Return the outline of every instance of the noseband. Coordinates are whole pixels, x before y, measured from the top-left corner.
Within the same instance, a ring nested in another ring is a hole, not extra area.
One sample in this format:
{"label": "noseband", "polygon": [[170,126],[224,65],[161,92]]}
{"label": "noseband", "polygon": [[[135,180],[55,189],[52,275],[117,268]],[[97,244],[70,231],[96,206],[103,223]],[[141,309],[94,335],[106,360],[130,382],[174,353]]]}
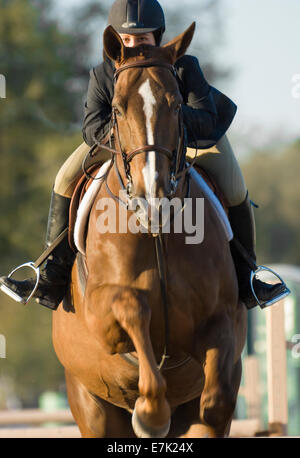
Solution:
{"label": "noseband", "polygon": [[[170,198],[175,194],[180,178],[185,175],[192,165],[194,161],[187,167],[185,167],[186,134],[183,122],[182,108],[181,107],[178,114],[179,132],[179,136],[176,151],[172,151],[160,145],[145,145],[129,152],[123,152],[121,145],[116,111],[113,107],[109,130],[109,137],[105,142],[109,142],[109,146],[98,141],[96,137],[96,132],[93,138],[95,144],[89,153],[92,154],[96,146],[111,153],[112,155],[111,165],[108,170],[106,176],[114,163],[115,168],[122,190],[126,191],[128,197],[133,198],[133,183],[130,168],[130,164],[134,157],[142,153],[153,151],[165,155],[171,161],[170,178],[170,194],[166,197]],[[115,70],[114,79],[115,84],[121,72],[133,68],[159,67],[168,69],[176,79],[176,70],[174,66],[164,62],[160,62],[154,59],[145,59],[147,60],[124,65]],[[123,165],[127,181],[125,186],[115,159],[116,154],[122,157]],[[106,186],[108,191],[112,197],[127,208],[127,204],[118,197],[113,194],[109,188],[106,181]],[[112,136],[115,139],[116,149],[112,147]],[[197,152],[196,152],[194,160],[196,158]],[[83,166],[85,172],[84,163]]]}

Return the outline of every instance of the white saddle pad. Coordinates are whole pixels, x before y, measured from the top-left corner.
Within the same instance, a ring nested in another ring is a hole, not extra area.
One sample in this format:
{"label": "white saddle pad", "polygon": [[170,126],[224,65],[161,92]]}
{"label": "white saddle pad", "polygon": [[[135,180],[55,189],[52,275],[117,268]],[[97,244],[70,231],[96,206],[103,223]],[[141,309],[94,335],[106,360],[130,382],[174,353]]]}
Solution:
{"label": "white saddle pad", "polygon": [[74,228],[74,241],[75,245],[79,252],[85,255],[85,230],[88,218],[91,208],[104,180],[99,178],[105,174],[111,161],[109,160],[102,165],[95,178],[89,187],[82,200],[77,211],[76,221]]}
{"label": "white saddle pad", "polygon": [[224,230],[228,241],[232,240],[233,234],[231,226],[226,213],[225,212],[222,205],[217,197],[205,181],[203,177],[192,167],[191,172],[191,177],[197,184],[205,196],[208,198],[216,212],[216,214]]}
{"label": "white saddle pad", "polygon": [[[78,209],[74,230],[74,242],[79,252],[85,255],[85,230],[91,208],[103,182],[101,179],[96,179],[92,183],[85,194]],[[233,236],[232,230],[227,216],[219,200],[200,174],[196,170],[192,168],[190,172],[191,174],[191,179],[195,181],[207,199],[209,199],[224,230],[228,241],[232,240]],[[110,164],[110,160],[103,164],[96,176],[98,178],[105,174]]]}

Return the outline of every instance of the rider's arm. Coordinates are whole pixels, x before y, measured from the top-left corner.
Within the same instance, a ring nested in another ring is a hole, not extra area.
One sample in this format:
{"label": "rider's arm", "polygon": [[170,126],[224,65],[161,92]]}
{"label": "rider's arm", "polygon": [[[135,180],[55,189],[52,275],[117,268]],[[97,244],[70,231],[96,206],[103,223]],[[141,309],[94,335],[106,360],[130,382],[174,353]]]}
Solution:
{"label": "rider's arm", "polygon": [[[93,146],[94,142],[93,138],[94,134],[99,141],[107,135],[109,128],[109,123],[111,115],[111,106],[109,90],[103,82],[102,80],[100,85],[98,79],[95,69],[90,70],[90,78],[85,106],[85,113],[82,132],[84,140],[89,146]],[[105,84],[105,77],[104,82]]]}
{"label": "rider's arm", "polygon": [[188,143],[192,146],[198,140],[209,138],[216,127],[217,121],[217,112],[210,85],[206,81],[196,57],[186,55],[178,61],[176,66],[179,79],[180,87],[184,102],[183,107],[183,115],[184,121],[187,131]]}

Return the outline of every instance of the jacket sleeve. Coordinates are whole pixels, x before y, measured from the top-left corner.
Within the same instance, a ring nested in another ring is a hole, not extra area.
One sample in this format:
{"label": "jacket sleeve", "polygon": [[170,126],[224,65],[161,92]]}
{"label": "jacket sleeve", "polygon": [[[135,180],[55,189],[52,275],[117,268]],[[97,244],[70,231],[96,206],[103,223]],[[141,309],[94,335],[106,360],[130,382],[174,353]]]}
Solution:
{"label": "jacket sleeve", "polygon": [[94,134],[99,141],[109,132],[109,123],[111,116],[111,105],[109,101],[109,98],[106,93],[104,88],[100,85],[97,79],[94,68],[90,72],[90,79],[88,89],[86,102],[85,102],[83,127],[82,131],[84,140],[89,146],[93,146],[94,142],[93,138]]}
{"label": "jacket sleeve", "polygon": [[210,85],[206,81],[198,61],[196,57],[186,55],[179,63],[178,74],[180,81],[181,92],[184,100],[183,108],[183,118],[187,133],[188,146],[196,147],[199,140],[210,137],[216,127],[217,121],[217,111],[212,94]]}

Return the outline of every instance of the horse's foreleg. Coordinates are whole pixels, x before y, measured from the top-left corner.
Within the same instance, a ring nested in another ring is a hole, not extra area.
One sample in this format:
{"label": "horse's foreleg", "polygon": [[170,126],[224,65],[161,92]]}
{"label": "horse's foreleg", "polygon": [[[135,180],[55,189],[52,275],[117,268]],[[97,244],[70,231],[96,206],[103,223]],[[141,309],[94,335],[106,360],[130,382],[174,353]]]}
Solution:
{"label": "horse's foreleg", "polygon": [[105,412],[96,402],[87,390],[72,374],[65,370],[65,372],[69,405],[74,418],[80,430],[81,436],[84,438],[100,438],[105,436],[106,424]]}
{"label": "horse's foreleg", "polygon": [[121,326],[127,333],[131,339],[138,355],[139,365],[139,393],[140,395],[136,401],[132,421],[133,427],[135,432],[138,437],[163,437],[167,435],[170,424],[170,407],[165,397],[166,387],[165,381],[158,369],[150,337],[149,325],[150,325],[151,310],[142,294],[129,288],[122,288],[114,297],[112,309],[115,317]]}
{"label": "horse's foreleg", "polygon": [[235,337],[232,323],[225,315],[219,319],[214,319],[210,326],[207,327],[205,334],[199,337],[198,348],[195,355],[204,365],[205,382],[200,401],[200,422],[207,430],[208,437],[223,437],[229,434],[229,427],[235,407],[241,376],[241,367],[240,358],[235,362]]}
{"label": "horse's foreleg", "polygon": [[123,409],[109,403],[95,395],[91,394],[80,381],[66,370],[66,380],[69,404],[74,418],[80,430],[82,438],[135,438],[132,428],[131,423],[131,417],[130,413]]}

